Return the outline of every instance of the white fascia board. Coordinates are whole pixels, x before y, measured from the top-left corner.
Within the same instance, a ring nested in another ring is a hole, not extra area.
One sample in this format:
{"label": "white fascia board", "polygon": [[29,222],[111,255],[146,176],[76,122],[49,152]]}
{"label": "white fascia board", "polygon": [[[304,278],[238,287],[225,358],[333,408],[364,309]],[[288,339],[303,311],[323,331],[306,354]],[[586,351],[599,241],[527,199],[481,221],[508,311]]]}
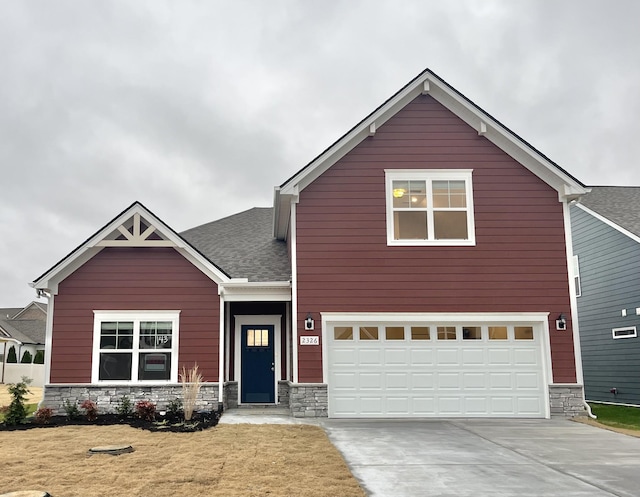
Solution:
{"label": "white fascia board", "polygon": [[171,241],[175,249],[213,280],[217,283],[228,281],[228,277],[212,264],[203,256],[195,250],[162,221],[152,214],[138,202],[125,211],[72,252],[69,256],[31,284],[32,288],[51,291],[55,295],[59,283],[97,254],[103,248],[96,245],[134,215],[138,213],[154,226],[164,237]]}
{"label": "white fascia board", "polygon": [[362,322],[381,322],[385,323],[402,322],[422,322],[473,323],[487,322],[496,323],[501,322],[507,323],[512,322],[523,323],[527,322],[536,323],[544,322],[548,320],[549,312],[526,312],[520,313],[516,312],[494,313],[487,312],[465,313],[424,313],[390,312],[359,312],[343,313],[321,312],[322,322],[351,322],[355,321]]}
{"label": "white fascia board", "polygon": [[285,281],[283,282],[229,282],[220,284],[218,289],[226,302],[268,301],[291,301],[291,282]]}
{"label": "white fascia board", "polygon": [[428,94],[476,130],[481,130],[484,136],[548,184],[558,191],[561,199],[574,198],[588,192],[583,186],[553,164],[538,152],[511,133],[503,126],[430,73],[426,71],[422,76],[414,81],[412,85],[403,89],[391,99],[292,178],[281,189],[281,193],[290,193],[295,186],[302,190],[361,142],[369,136],[369,127],[374,122],[378,128],[420,94]]}
{"label": "white fascia board", "polygon": [[575,206],[581,209],[587,213],[621,233],[630,238],[636,242],[640,243],[640,237],[632,233],[609,219],[586,207],[582,204],[576,202]]}

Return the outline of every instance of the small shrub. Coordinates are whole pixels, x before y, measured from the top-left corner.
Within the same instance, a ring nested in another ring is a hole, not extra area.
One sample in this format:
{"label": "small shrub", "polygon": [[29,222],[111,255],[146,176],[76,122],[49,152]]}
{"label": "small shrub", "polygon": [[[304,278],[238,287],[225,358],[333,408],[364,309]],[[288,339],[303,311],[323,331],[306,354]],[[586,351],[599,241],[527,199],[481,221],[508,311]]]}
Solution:
{"label": "small shrub", "polygon": [[7,354],[7,363],[17,363],[17,356],[16,352],[15,347],[13,344],[9,349],[8,353]]}
{"label": "small shrub", "polygon": [[35,364],[44,364],[45,355],[44,354],[44,350],[37,350],[33,362]]}
{"label": "small shrub", "polygon": [[87,398],[80,406],[80,408],[85,410],[85,417],[90,421],[95,421],[98,416],[98,411],[97,404],[93,401]]}
{"label": "small shrub", "polygon": [[23,364],[31,364],[33,359],[32,354],[27,350],[26,349],[22,357],[21,362]]}
{"label": "small shrub", "polygon": [[14,384],[8,385],[8,391],[12,397],[12,400],[5,414],[5,422],[7,425],[14,426],[24,422],[27,415],[27,409],[25,404],[26,400],[26,395],[29,393],[28,384],[32,381],[24,376],[21,382]]}
{"label": "small shrub", "polygon": [[50,421],[53,414],[53,409],[46,407],[40,407],[34,414],[34,421],[38,424],[48,424]]}
{"label": "small shrub", "polygon": [[124,395],[121,400],[119,404],[116,408],[116,412],[121,418],[125,419],[132,416],[133,412],[133,407],[131,402],[128,396]]}
{"label": "small shrub", "polygon": [[156,406],[153,402],[149,401],[142,400],[137,402],[135,408],[137,416],[141,419],[148,421],[154,421],[156,412]]}
{"label": "small shrub", "polygon": [[168,414],[176,418],[182,416],[183,412],[183,405],[181,399],[176,398],[168,402],[167,409]]}
{"label": "small shrub", "polygon": [[76,420],[80,418],[80,412],[77,405],[75,403],[71,403],[68,399],[63,402],[63,409],[65,410],[66,416],[68,420]]}

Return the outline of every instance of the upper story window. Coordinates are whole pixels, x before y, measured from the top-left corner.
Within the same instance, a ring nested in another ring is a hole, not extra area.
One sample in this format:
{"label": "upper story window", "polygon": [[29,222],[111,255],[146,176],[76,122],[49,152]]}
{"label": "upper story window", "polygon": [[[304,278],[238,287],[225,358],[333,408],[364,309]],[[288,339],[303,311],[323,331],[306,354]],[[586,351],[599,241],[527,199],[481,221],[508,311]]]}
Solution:
{"label": "upper story window", "polygon": [[387,222],[387,231],[388,245],[475,245],[475,237],[471,170],[386,170]]}
{"label": "upper story window", "polygon": [[92,382],[151,382],[164,381],[177,382],[177,347],[179,316],[178,311],[95,311],[94,316],[94,342]]}

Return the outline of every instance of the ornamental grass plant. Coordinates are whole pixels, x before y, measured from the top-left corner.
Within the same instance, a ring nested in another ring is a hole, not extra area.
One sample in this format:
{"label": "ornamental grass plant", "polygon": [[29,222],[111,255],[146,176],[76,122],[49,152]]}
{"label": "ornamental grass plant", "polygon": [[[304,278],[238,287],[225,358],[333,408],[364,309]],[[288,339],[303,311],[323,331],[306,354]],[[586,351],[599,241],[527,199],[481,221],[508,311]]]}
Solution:
{"label": "ornamental grass plant", "polygon": [[180,376],[180,380],[182,385],[184,417],[186,423],[192,419],[196,404],[197,398],[203,378],[199,372],[199,368],[196,362],[195,365],[187,371],[183,364]]}

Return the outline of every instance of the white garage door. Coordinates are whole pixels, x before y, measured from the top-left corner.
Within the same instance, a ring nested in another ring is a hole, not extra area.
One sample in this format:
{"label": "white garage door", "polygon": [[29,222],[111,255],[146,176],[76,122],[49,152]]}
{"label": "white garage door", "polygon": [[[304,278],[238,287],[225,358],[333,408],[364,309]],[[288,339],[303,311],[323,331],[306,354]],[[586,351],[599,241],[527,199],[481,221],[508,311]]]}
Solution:
{"label": "white garage door", "polygon": [[327,323],[329,416],[339,418],[452,417],[546,417],[546,400],[541,350],[541,324],[483,324],[471,325],[428,323],[343,323]]}

